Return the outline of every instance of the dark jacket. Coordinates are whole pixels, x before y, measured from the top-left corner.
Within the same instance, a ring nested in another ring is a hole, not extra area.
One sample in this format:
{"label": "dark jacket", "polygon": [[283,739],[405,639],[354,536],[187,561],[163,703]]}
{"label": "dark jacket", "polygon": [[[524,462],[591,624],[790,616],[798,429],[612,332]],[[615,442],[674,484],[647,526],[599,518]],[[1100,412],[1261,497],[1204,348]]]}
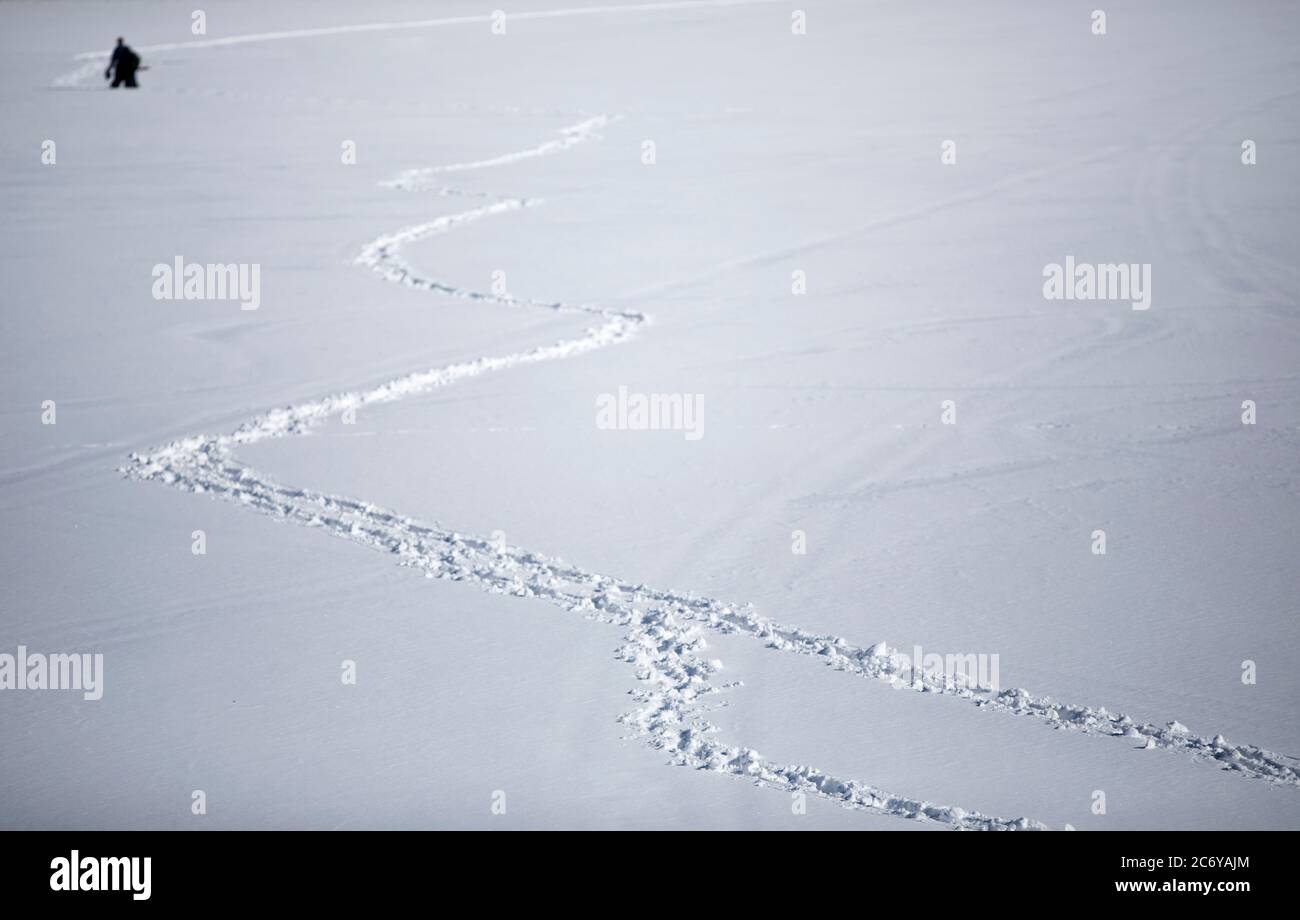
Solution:
{"label": "dark jacket", "polygon": [[116,75],[124,78],[133,74],[139,68],[140,58],[126,44],[115,46],[110,59],[110,64],[106,74],[110,71],[116,70]]}

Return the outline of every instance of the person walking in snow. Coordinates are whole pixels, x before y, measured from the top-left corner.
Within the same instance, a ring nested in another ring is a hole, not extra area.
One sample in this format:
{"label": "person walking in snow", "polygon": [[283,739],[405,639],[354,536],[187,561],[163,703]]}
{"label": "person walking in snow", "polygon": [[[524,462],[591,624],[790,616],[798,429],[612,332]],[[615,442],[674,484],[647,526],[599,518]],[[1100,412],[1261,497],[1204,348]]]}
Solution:
{"label": "person walking in snow", "polygon": [[111,73],[113,77],[112,89],[124,84],[127,88],[137,88],[135,74],[140,65],[140,58],[126,45],[122,37],[118,37],[116,46],[112,53],[109,65],[105,72],[105,80],[109,79]]}

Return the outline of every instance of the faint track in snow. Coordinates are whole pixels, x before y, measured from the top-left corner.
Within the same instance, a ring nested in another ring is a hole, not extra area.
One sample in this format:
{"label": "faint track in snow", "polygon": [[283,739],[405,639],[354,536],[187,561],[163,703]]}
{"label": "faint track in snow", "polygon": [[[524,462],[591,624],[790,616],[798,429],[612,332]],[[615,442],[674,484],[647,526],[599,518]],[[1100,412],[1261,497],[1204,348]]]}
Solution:
{"label": "faint track in snow", "polygon": [[532,147],[486,159],[403,171],[395,179],[384,182],[384,187],[413,191],[429,189],[431,178],[436,175],[466,171],[510,164],[524,160],[557,153],[593,139],[598,129],[604,127],[613,120],[610,116],[598,115],[560,130],[560,137],[546,141]]}
{"label": "faint track in snow", "polygon": [[[297,39],[304,39],[373,32],[402,31],[468,25],[491,25],[497,18],[491,14],[472,15],[415,20],[364,23],[227,36],[139,46],[134,49],[141,53],[149,53],[227,47],[245,44]],[[506,21],[510,22],[638,13],[690,11],[777,3],[785,0],[664,0],[658,2],[606,5],[512,12],[507,12]],[[77,88],[93,78],[110,58],[110,51],[85,51],[75,56],[78,67],[55,78],[51,84],[58,88]]]}

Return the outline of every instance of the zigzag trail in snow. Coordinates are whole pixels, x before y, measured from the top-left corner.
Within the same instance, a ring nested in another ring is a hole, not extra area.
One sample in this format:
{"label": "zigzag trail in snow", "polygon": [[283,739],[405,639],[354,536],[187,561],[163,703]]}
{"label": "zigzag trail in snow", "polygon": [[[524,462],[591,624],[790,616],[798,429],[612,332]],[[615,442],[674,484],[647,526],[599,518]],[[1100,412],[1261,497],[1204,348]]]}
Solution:
{"label": "zigzag trail in snow", "polygon": [[[644,315],[584,305],[530,301],[454,287],[419,274],[399,257],[401,246],[479,219],[537,205],[538,199],[502,198],[492,203],[385,234],[363,248],[357,261],[391,282],[457,297],[597,316],[603,321],[579,337],[512,354],[478,359],[408,374],[366,390],[347,392],[261,414],[225,437],[194,436],[145,453],[132,454],[124,472],[136,479],[157,480],[182,489],[232,500],[277,518],[324,529],[337,536],[396,555],[401,564],[421,569],[429,576],[471,582],[490,592],[537,598],[627,630],[620,657],[634,666],[642,686],[633,694],[639,708],[620,719],[676,763],[744,776],[761,785],[825,796],[845,806],[969,829],[1012,829],[1044,827],[1026,818],[1004,819],[893,795],[866,784],[831,777],[812,767],[773,764],[748,748],[724,746],[711,739],[716,729],[699,714],[707,697],[722,690],[710,681],[720,664],[705,657],[707,631],[750,636],[773,648],[818,658],[836,669],[920,691],[960,697],[982,707],[1033,717],[1061,728],[1126,736],[1146,746],[1176,749],[1279,784],[1298,785],[1295,762],[1252,746],[1193,736],[1176,723],[1162,728],[1089,707],[1057,703],[1017,689],[995,694],[925,674],[911,675],[909,659],[881,643],[864,649],[837,637],[806,632],[759,617],[751,608],[630,583],[517,548],[495,547],[488,540],[437,528],[365,502],[277,484],[232,458],[235,446],[303,432],[344,411],[387,402],[521,364],[563,359],[629,340],[648,320]],[[575,136],[590,141],[604,120],[591,119],[562,133],[566,150]],[[518,160],[508,155],[481,162],[496,164]]]}
{"label": "zigzag trail in snow", "polygon": [[[705,628],[780,638],[750,613],[721,602],[652,589],[574,567],[558,560],[426,525],[368,503],[279,484],[234,459],[234,447],[307,431],[346,410],[384,403],[512,366],[565,358],[626,341],[647,321],[644,315],[596,307],[516,299],[447,285],[415,272],[397,253],[403,245],[483,218],[538,204],[536,199],[501,199],[490,204],[385,234],[363,248],[357,261],[393,283],[463,298],[495,301],[508,307],[539,307],[562,313],[589,313],[604,320],[579,337],[519,352],[409,373],[367,390],[347,392],[270,411],[219,437],[199,435],[131,456],[121,471],[134,479],[152,479],[183,490],[217,496],[284,520],[297,522],[396,555],[403,565],[424,570],[426,576],[473,582],[491,593],[531,596],[628,630],[618,655],[636,668],[643,687],[632,694],[639,707],[619,720],[676,763],[747,777],[756,784],[828,797],[847,807],[972,829],[1019,829],[1045,826],[1027,819],[1003,819],[889,794],[876,787],[832,777],[814,768],[770,763],[750,748],[721,745],[709,736],[717,731],[699,713],[699,702],[720,690],[707,679],[721,664],[703,658]],[[563,131],[564,149],[572,138],[593,139],[601,117]],[[499,157],[492,162],[511,162],[518,157]]]}
{"label": "zigzag trail in snow", "polygon": [[[266,439],[306,433],[328,418],[348,410],[396,400],[496,370],[546,360],[558,360],[625,341],[649,320],[643,315],[586,305],[530,301],[455,287],[418,274],[397,254],[401,246],[467,223],[540,203],[535,199],[503,198],[493,203],[385,234],[363,248],[357,261],[391,282],[456,297],[599,316],[603,321],[582,336],[517,353],[479,359],[408,374],[366,390],[341,393],[264,413],[224,436],[197,435],[142,453],[133,453],[121,471],[134,479],[159,481],[182,490],[224,498],[281,519],[324,529],[331,534],[399,556],[399,563],[424,570],[426,576],[471,582],[490,592],[538,598],[628,630],[618,656],[634,666],[642,687],[632,694],[639,707],[619,719],[653,747],[667,752],[672,762],[745,777],[758,784],[827,797],[846,807],[972,829],[1027,829],[1045,826],[1025,818],[1007,819],[893,795],[866,784],[838,779],[811,767],[773,764],[751,749],[722,745],[710,738],[717,730],[699,714],[701,701],[720,690],[708,679],[721,665],[704,657],[706,628],[757,635],[779,648],[796,634],[762,622],[750,612],[716,601],[648,588],[580,569],[552,558],[430,526],[369,503],[279,484],[234,459],[234,447]],[[605,119],[592,119],[561,132],[564,143],[547,151],[570,148],[574,136],[589,141]],[[483,162],[515,162],[516,155]]]}
{"label": "zigzag trail in snow", "polygon": [[[1097,708],[1060,703],[1016,689],[996,693],[926,674],[911,674],[909,659],[881,642],[864,649],[835,636],[811,633],[758,616],[751,607],[652,588],[581,569],[556,559],[425,524],[370,503],[282,485],[234,459],[235,446],[307,432],[335,414],[404,398],[516,365],[564,359],[629,340],[649,321],[643,314],[558,302],[541,302],[459,288],[419,274],[399,256],[402,246],[473,221],[541,204],[539,199],[501,198],[489,204],[388,233],[367,245],[356,260],[390,282],[460,298],[592,316],[600,321],[581,336],[524,351],[413,372],[364,390],[344,392],[263,413],[224,436],[197,435],[130,456],[121,471],[133,479],[158,481],[186,491],[220,497],[280,519],[312,527],[397,556],[401,564],[424,570],[426,576],[473,582],[488,592],[537,598],[627,630],[620,657],[634,666],[642,686],[632,694],[639,708],[620,718],[634,733],[677,763],[745,777],[759,785],[818,795],[850,808],[938,823],[959,829],[1024,829],[1045,827],[1026,818],[1007,819],[893,795],[864,783],[832,777],[812,767],[773,764],[751,749],[718,744],[712,737],[717,730],[700,715],[709,696],[727,688],[709,680],[721,665],[705,656],[707,632],[748,635],[776,649],[814,657],[839,670],[921,692],[959,697],[980,707],[1029,716],[1057,728],[1127,737],[1144,747],[1177,750],[1235,772],[1281,786],[1300,787],[1300,761],[1253,746],[1193,735],[1175,721],[1162,728]],[[607,120],[600,116],[563,130],[559,138],[507,155],[454,166],[404,172],[386,185],[409,190],[429,188],[432,175],[505,164],[562,151],[590,140]],[[698,4],[648,4],[644,8],[684,8]],[[333,30],[309,30],[311,34],[332,34]]]}

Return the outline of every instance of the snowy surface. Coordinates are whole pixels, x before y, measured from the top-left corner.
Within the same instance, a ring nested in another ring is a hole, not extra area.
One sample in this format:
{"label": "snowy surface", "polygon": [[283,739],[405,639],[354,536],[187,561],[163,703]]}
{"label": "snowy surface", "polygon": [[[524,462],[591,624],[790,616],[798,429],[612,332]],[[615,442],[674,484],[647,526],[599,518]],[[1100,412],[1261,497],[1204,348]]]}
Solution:
{"label": "snowy surface", "polygon": [[[1081,3],[652,3],[564,9],[545,0],[511,3],[505,35],[492,34],[490,4],[294,2],[210,5],[206,37],[190,34],[191,3],[0,4],[3,189],[0,336],[0,648],[104,653],[105,696],[0,690],[0,827],[641,827],[915,829],[951,827],[1300,828],[1300,437],[1299,234],[1300,17],[1291,3],[1115,3],[1100,37]],[[153,300],[150,269],[175,259],[261,265],[261,306]],[[1043,299],[1042,267],[1066,259],[1152,265],[1153,305]],[[704,433],[599,430],[596,398],[619,390],[702,395]],[[911,649],[999,655],[1001,695],[895,678]],[[143,54],[140,91],[104,91],[101,59],[119,33]],[[790,33],[793,7],[807,11],[807,35]],[[57,425],[41,424],[42,401],[57,402]],[[342,661],[357,662],[356,686],[340,682]],[[57,165],[41,165],[44,140],[57,142]],[[190,814],[195,789],[207,793],[208,814]]]}

